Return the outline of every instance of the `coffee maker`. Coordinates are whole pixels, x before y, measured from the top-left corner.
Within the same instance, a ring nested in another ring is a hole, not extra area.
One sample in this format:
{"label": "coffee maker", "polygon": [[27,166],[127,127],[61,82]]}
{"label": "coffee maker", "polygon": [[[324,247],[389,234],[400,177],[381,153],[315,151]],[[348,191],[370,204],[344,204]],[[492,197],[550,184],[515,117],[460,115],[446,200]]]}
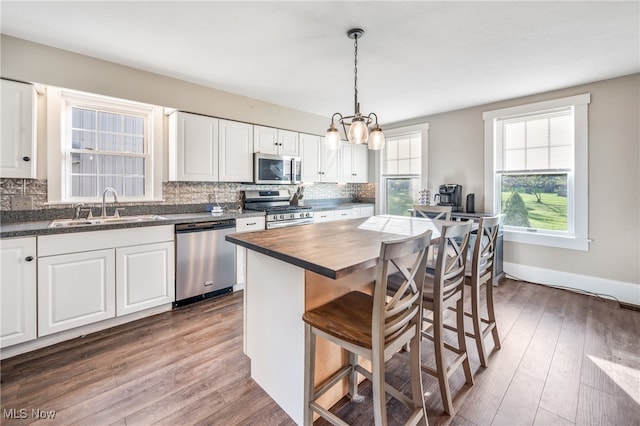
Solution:
{"label": "coffee maker", "polygon": [[435,196],[438,200],[438,206],[451,206],[453,212],[458,212],[462,211],[462,186],[457,184],[444,184],[439,186],[439,193]]}

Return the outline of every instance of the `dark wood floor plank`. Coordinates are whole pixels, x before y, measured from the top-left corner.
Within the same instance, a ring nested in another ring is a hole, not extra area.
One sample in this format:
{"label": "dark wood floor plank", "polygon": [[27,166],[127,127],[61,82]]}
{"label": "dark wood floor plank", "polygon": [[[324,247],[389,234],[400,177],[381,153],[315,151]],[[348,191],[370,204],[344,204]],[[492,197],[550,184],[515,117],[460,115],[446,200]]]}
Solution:
{"label": "dark wood floor plank", "polygon": [[533,424],[544,385],[544,379],[537,378],[521,372],[517,372],[514,376],[493,420],[491,425],[526,425]]}
{"label": "dark wood floor plank", "polygon": [[578,294],[569,293],[567,309],[551,364],[540,404],[541,407],[571,421],[575,421],[580,389],[581,370],[584,357],[583,353],[589,298]]}

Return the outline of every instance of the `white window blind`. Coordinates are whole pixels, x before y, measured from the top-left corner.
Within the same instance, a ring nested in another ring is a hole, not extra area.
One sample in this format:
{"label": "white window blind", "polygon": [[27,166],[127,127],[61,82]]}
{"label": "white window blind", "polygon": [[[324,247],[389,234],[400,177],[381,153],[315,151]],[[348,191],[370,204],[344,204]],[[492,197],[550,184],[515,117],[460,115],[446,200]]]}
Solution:
{"label": "white window blind", "polygon": [[573,169],[574,149],[573,145],[574,137],[574,127],[573,108],[566,108],[556,111],[522,117],[515,117],[496,119],[497,142],[496,151],[497,157],[496,172],[500,173],[529,172],[548,172],[569,171]]}
{"label": "white window blind", "polygon": [[387,138],[385,149],[385,167],[384,174],[389,175],[421,175],[421,134],[418,132],[403,135],[392,138]]}

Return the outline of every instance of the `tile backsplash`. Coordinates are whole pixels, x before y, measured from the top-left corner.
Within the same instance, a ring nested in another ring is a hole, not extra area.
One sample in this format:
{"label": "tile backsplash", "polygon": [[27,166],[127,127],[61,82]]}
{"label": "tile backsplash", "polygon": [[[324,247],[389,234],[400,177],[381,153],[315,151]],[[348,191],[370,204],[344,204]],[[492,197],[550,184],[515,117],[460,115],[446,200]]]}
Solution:
{"label": "tile backsplash", "polygon": [[[219,182],[163,182],[163,201],[154,203],[160,205],[179,205],[217,203],[234,204],[241,204],[241,191],[248,189],[288,189],[293,193],[298,185],[262,185]],[[70,203],[47,205],[47,180],[1,178],[0,183],[0,211],[25,210],[37,210],[61,208],[68,208]],[[375,198],[375,184],[371,183],[363,184],[333,184],[318,183],[305,185],[305,200],[325,200],[342,199],[372,202]],[[16,201],[24,201],[26,196],[32,203],[23,204]],[[137,203],[120,203],[124,205],[134,205]]]}

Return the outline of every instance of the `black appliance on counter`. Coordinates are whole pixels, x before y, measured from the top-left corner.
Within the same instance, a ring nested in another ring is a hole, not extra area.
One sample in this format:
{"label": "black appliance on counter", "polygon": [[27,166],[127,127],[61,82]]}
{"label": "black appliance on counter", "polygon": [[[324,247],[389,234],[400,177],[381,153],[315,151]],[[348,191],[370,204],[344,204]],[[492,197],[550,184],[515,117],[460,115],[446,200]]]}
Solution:
{"label": "black appliance on counter", "polygon": [[264,211],[266,215],[266,229],[272,229],[291,226],[310,224],[314,223],[314,214],[311,206],[290,205],[291,195],[289,190],[284,190],[249,190],[243,191],[243,205],[245,210],[249,210]]}
{"label": "black appliance on counter", "polygon": [[457,184],[444,184],[439,186],[439,193],[434,197],[438,199],[438,206],[451,206],[453,212],[459,212],[463,211],[462,206],[462,186]]}

